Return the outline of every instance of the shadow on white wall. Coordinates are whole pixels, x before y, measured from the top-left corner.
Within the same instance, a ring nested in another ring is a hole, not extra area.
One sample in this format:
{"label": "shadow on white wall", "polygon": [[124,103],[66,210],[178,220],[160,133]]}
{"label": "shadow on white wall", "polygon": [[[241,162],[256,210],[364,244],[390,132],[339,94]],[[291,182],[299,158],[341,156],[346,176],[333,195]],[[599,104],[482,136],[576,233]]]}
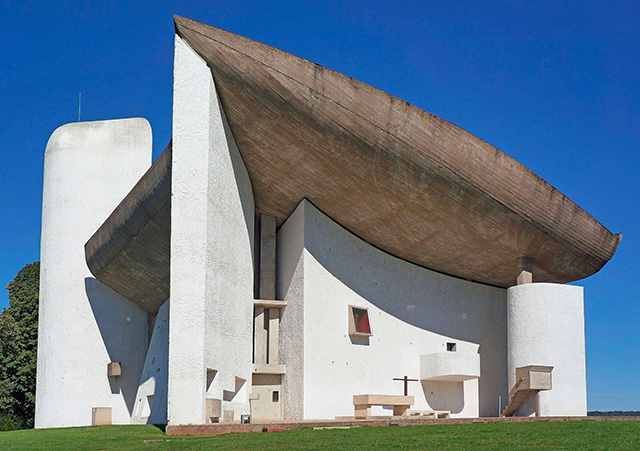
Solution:
{"label": "shadow on white wall", "polygon": [[449,411],[453,414],[460,413],[464,408],[464,382],[431,381],[423,380],[421,386],[428,404],[434,410],[444,410]]}
{"label": "shadow on white wall", "polygon": [[[146,313],[113,290],[99,281],[92,277],[86,277],[85,282],[86,294],[102,339],[106,351],[111,362],[121,362],[122,370],[122,375],[115,378],[108,378],[111,391],[114,396],[121,393],[130,415],[133,410],[136,394],[147,349],[146,336],[146,330],[131,330],[140,326],[140,317],[133,321],[132,315],[146,317]],[[132,341],[132,336],[140,336],[140,342]],[[107,379],[107,366],[105,362],[104,378]]]}

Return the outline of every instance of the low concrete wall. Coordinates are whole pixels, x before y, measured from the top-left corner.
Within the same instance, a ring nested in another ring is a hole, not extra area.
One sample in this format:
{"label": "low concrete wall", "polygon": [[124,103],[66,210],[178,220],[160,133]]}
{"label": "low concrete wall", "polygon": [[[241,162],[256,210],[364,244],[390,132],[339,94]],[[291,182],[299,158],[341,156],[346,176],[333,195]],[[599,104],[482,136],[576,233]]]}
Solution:
{"label": "low concrete wall", "polygon": [[[282,316],[280,341],[282,361],[287,367],[283,390],[286,418],[296,418],[294,414],[301,412],[304,419],[332,418],[337,415],[353,415],[352,396],[356,394],[402,394],[402,382],[392,380],[406,375],[417,379],[420,374],[420,355],[445,351],[447,342],[455,342],[458,352],[480,352],[482,378],[458,382],[427,381],[409,383],[409,394],[417,396],[414,409],[451,410],[454,417],[496,416],[498,412],[498,397],[507,395],[506,354],[506,290],[449,277],[406,262],[379,250],[357,238],[318,210],[309,202],[303,201],[278,232],[278,298],[288,300]],[[373,335],[368,338],[351,338],[348,334],[348,305],[368,308]],[[386,414],[387,409],[379,409],[373,414]]]}
{"label": "low concrete wall", "polygon": [[[72,123],[58,128],[49,139],[45,153],[44,166],[38,359],[35,424],[37,428],[91,425],[91,407],[112,407],[113,423],[125,424],[129,422],[147,346],[147,313],[93,278],[85,262],[84,246],[87,241],[150,166],[152,145],[151,127],[144,118]],[[107,379],[107,363],[118,360],[122,365],[122,377]]]}
{"label": "low concrete wall", "polygon": [[247,424],[219,424],[197,425],[167,426],[165,435],[172,436],[205,436],[222,435],[232,433],[253,433],[288,430],[303,428],[344,428],[368,426],[411,426],[447,424],[472,424],[542,422],[593,421],[597,422],[608,421],[640,421],[640,417],[634,416],[615,417],[611,416],[588,417],[550,417],[546,418],[526,417],[475,418],[459,419],[433,419],[417,417],[368,420],[333,420],[266,422]]}
{"label": "low concrete wall", "polygon": [[[514,385],[516,368],[529,365],[542,365],[553,366],[552,377],[552,389],[548,391],[540,391],[539,396],[540,416],[587,416],[585,353],[583,287],[545,283],[532,283],[512,287],[507,290],[508,300],[508,365],[509,387]],[[515,415],[526,416],[535,414],[535,396],[530,396]]]}

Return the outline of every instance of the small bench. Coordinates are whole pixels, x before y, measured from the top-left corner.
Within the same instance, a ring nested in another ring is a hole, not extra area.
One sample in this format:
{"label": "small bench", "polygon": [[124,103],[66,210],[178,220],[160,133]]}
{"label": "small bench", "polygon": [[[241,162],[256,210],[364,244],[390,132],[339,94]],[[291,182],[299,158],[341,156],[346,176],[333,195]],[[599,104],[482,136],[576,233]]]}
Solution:
{"label": "small bench", "polygon": [[372,394],[353,395],[354,412],[354,416],[357,420],[371,416],[371,406],[393,406],[393,416],[400,416],[405,415],[406,411],[413,405],[415,401],[414,396],[379,395]]}

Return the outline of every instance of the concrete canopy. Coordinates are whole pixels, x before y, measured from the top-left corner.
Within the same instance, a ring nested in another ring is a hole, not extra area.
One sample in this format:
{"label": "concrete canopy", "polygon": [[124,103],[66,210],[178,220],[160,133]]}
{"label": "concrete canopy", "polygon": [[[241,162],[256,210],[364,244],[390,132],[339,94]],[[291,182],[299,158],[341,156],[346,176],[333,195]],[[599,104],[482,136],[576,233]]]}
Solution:
{"label": "concrete canopy", "polygon": [[220,94],[224,108],[254,185],[257,208],[283,221],[305,197],[347,229],[389,253],[423,266],[465,278],[504,287],[512,285],[516,274],[515,261],[519,256],[531,256],[537,281],[566,282],[584,278],[598,271],[613,256],[620,239],[543,179],[496,148],[460,128],[384,92],[339,73],[255,41],[181,17],[175,18],[177,32],[209,63]]}
{"label": "concrete canopy", "polygon": [[170,253],[171,174],[172,166],[172,150],[170,142],[165,150],[85,245],[85,253],[87,264],[92,274],[99,280],[135,303],[149,313],[156,314],[161,306],[169,297]]}
{"label": "concrete canopy", "polygon": [[[354,79],[267,45],[178,16],[174,17],[176,31],[210,66],[226,116],[253,184],[256,210],[275,216],[280,226],[304,197],[351,232],[384,251],[418,265],[469,280],[502,287],[514,285],[519,257],[528,256],[532,261],[535,282],[565,283],[585,278],[599,271],[616,251],[622,235],[613,233],[547,182],[503,152],[462,129],[389,94]],[[158,252],[168,244],[163,241],[161,249],[146,245],[147,252]],[[124,246],[119,239],[114,246]],[[102,245],[109,244],[104,235]]]}

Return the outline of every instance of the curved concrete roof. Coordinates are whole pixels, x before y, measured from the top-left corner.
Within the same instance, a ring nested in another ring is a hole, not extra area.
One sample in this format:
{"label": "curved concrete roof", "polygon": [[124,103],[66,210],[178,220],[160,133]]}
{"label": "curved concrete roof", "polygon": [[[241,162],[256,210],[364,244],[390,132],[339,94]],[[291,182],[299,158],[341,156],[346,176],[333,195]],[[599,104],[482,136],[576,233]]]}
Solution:
{"label": "curved concrete roof", "polygon": [[[461,278],[502,287],[514,285],[517,274],[516,259],[525,256],[532,259],[534,281],[564,283],[584,278],[600,270],[616,251],[622,235],[614,234],[547,182],[503,152],[462,129],[389,94],[346,76],[269,46],[176,15],[176,32],[207,62],[212,72],[223,107],[252,183],[257,210],[275,216],[281,225],[304,197],[351,232],[380,249],[407,261]],[[167,151],[87,244],[86,251],[90,268],[96,277],[142,305],[151,302],[135,289],[149,275],[163,286],[146,309],[153,312],[168,296],[168,264],[170,156]],[[149,208],[158,192],[163,199],[163,208]],[[151,233],[144,220],[158,228],[157,246]],[[141,221],[151,210],[156,215]],[[111,276],[98,277],[97,271]],[[146,267],[156,261],[157,268]]]}
{"label": "curved concrete roof", "polygon": [[462,129],[389,94],[347,76],[269,46],[181,17],[175,17],[176,32],[209,63],[226,115],[251,178],[257,208],[283,221],[305,197],[348,230],[374,245],[405,260],[452,275],[502,287],[512,286],[517,275],[516,258],[524,256],[532,258],[534,281],[566,283],[595,274],[613,255],[621,239],[548,183],[503,152]]}
{"label": "curved concrete roof", "polygon": [[85,245],[85,253],[87,264],[92,274],[99,280],[142,308],[149,313],[156,314],[161,305],[169,298],[170,248],[172,147],[171,142],[164,151]]}

